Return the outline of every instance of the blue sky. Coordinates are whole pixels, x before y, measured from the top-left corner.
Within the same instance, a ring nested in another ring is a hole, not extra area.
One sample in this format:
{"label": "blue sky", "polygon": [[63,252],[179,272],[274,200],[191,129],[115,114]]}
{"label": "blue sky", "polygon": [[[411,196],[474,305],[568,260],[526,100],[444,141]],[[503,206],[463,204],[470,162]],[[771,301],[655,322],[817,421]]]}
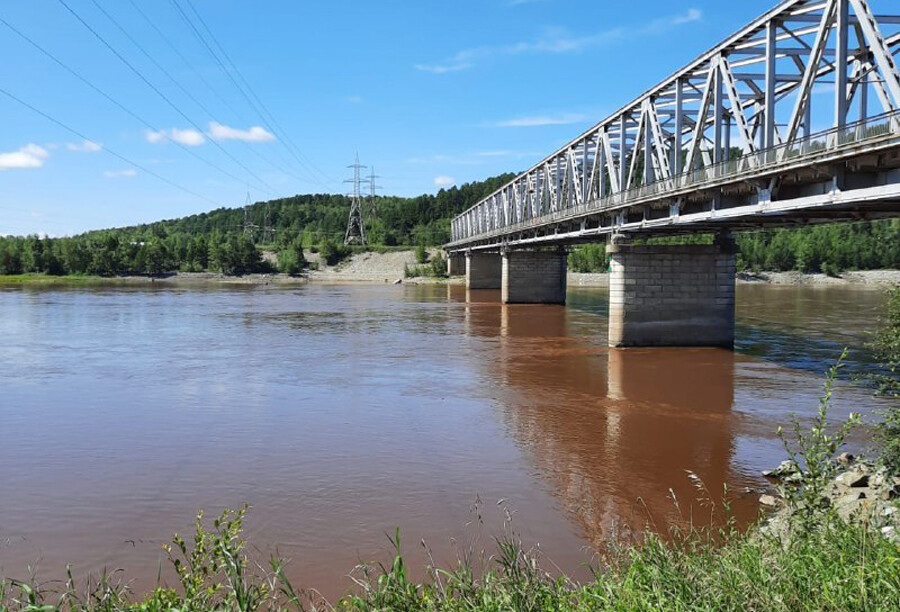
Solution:
{"label": "blue sky", "polygon": [[[253,201],[309,192],[344,192],[355,153],[378,173],[383,193],[409,196],[526,168],[647,89],[772,6],[771,1],[633,0],[626,2],[571,0],[356,1],[220,0],[31,0],[2,3],[0,17],[125,108],[120,108],[0,23],[0,88],[78,132],[80,137],[0,93],[0,234],[46,233],[56,235],[175,217],[245,202],[248,181]],[[205,35],[192,5],[238,70],[226,72],[199,40],[177,8]],[[106,41],[134,70],[93,35],[64,4]],[[249,86],[244,95],[236,88],[243,78]]]}

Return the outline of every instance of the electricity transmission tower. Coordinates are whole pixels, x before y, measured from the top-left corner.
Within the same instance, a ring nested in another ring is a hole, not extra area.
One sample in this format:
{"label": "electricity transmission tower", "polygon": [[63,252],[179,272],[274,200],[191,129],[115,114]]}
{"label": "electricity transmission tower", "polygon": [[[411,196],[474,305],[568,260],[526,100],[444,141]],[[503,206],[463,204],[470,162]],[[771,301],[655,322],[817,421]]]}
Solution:
{"label": "electricity transmission tower", "polygon": [[249,190],[248,188],[244,209],[244,220],[243,229],[245,236],[253,240],[255,232],[258,226],[252,222],[251,215],[251,199]]}
{"label": "electricity transmission tower", "polygon": [[274,230],[271,223],[271,215],[270,204],[267,200],[265,210],[265,217],[262,235],[262,243],[267,245],[272,243],[274,239]]}
{"label": "electricity transmission tower", "polygon": [[366,181],[369,188],[368,209],[365,216],[370,220],[373,224],[377,217],[376,202],[376,190],[383,187],[376,185],[376,179],[381,178],[375,174],[373,167],[369,176]]}
{"label": "electricity transmission tower", "polygon": [[363,211],[361,187],[362,179],[361,180],[360,170],[367,167],[360,164],[358,154],[357,154],[355,163],[348,166],[354,170],[354,177],[343,182],[352,183],[353,189],[350,195],[351,199],[351,205],[346,233],[344,243],[346,245],[355,244],[366,245],[365,226],[365,221]]}

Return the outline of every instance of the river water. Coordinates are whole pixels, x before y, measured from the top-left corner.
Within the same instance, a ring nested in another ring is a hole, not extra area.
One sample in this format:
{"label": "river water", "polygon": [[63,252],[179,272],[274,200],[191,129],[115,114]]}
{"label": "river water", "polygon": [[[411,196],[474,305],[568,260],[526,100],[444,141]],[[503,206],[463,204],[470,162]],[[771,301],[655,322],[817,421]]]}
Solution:
{"label": "river water", "polygon": [[[539,548],[548,565],[585,577],[584,565],[611,535],[650,524],[659,529],[685,521],[708,522],[711,510],[704,496],[718,502],[727,482],[734,511],[743,521],[755,515],[759,472],[784,458],[775,430],[792,412],[807,417],[816,410],[824,372],[845,346],[860,347],[875,324],[883,297],[872,289],[738,286],[737,349],[607,349],[605,289],[571,288],[568,307],[500,304],[498,292],[468,292],[460,286],[309,285],[295,288],[0,290],[0,575],[24,577],[34,565],[43,579],[60,578],[69,562],[77,574],[124,567],[138,592],[153,586],[162,557],[161,546],[174,532],[189,533],[194,513],[252,504],[246,531],[260,556],[276,550],[291,561],[288,573],[296,582],[334,596],[352,587],[347,574],[361,561],[386,560],[391,550],[386,535],[398,527],[412,564],[425,564],[424,539],[438,562],[447,565],[470,547],[490,546],[489,537],[511,527],[527,545]],[[879,407],[866,389],[847,382],[839,390],[833,415]],[[866,370],[865,353],[851,352],[848,371]],[[697,474],[709,492],[700,493],[686,472]]]}

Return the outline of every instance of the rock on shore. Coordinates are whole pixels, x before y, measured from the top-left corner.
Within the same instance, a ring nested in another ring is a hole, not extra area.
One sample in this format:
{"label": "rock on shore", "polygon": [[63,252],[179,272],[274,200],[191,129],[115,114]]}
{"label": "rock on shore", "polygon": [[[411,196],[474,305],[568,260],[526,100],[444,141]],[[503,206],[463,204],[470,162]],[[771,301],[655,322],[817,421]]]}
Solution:
{"label": "rock on shore", "polygon": [[[826,488],[822,502],[823,507],[831,508],[840,518],[849,523],[864,523],[872,525],[887,538],[900,546],[900,477],[891,475],[883,468],[866,461],[858,460],[846,453],[836,460],[843,468],[833,479]],[[797,509],[788,506],[784,499],[771,494],[764,494],[759,500],[761,505],[777,509],[768,519],[764,530],[777,535],[786,533],[790,518]],[[785,461],[778,468],[762,473],[791,487],[802,482],[802,475],[794,462]]]}

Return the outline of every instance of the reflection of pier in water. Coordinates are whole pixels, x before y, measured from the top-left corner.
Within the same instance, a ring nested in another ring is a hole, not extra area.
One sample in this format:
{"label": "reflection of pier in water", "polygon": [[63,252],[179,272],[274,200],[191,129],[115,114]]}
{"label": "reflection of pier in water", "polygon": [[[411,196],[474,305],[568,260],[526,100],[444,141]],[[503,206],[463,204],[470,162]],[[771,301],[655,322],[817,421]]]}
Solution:
{"label": "reflection of pier in water", "polygon": [[[465,292],[464,288],[450,287],[448,298],[466,302],[466,332],[472,337],[497,339],[496,350],[481,351],[478,357],[490,378],[502,382],[498,391],[503,420],[518,443],[531,456],[542,477],[551,484],[551,491],[595,544],[602,543],[604,530],[615,524],[639,528],[650,520],[660,529],[690,518],[701,524],[709,520],[709,508],[696,503],[699,496],[686,471],[697,473],[718,504],[722,496],[723,484],[736,482],[731,466],[735,434],[734,397],[734,353],[716,349],[614,349],[580,340],[569,330],[573,318],[589,316],[550,305],[501,305],[498,292]],[[746,498],[735,510],[741,519],[753,514],[752,500]],[[681,513],[671,499],[670,488],[681,506]]]}

